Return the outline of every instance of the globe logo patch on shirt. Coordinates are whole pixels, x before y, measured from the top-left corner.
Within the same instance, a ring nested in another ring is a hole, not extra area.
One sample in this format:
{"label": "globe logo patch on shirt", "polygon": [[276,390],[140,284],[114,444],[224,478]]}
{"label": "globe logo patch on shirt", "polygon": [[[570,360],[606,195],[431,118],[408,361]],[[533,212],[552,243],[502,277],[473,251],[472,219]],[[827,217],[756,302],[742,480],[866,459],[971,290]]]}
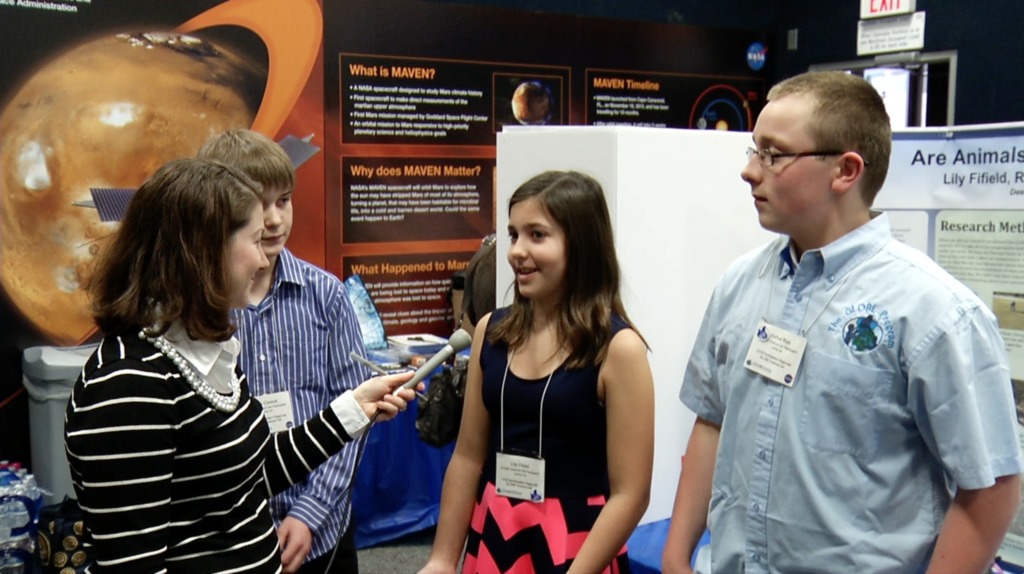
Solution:
{"label": "globe logo patch on shirt", "polygon": [[877,347],[883,336],[883,331],[879,323],[875,320],[874,316],[869,314],[864,316],[856,317],[846,322],[843,329],[843,340],[846,345],[853,350],[859,352],[872,350]]}
{"label": "globe logo patch on shirt", "polygon": [[865,302],[843,306],[844,313],[834,318],[827,326],[827,331],[836,335],[850,349],[855,352],[864,352],[871,351],[880,346],[885,348],[892,349],[896,346],[896,335],[894,326],[888,310],[875,303]]}

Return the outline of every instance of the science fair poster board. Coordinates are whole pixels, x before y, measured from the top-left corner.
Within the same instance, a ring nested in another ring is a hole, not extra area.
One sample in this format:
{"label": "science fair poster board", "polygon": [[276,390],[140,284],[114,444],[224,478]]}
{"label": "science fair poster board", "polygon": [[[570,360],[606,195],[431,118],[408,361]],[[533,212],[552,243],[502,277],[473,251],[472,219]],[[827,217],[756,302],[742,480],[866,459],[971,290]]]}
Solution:
{"label": "science fair poster board", "polygon": [[[558,128],[517,128],[498,134],[498,202],[504,206],[516,188],[535,174],[548,169],[578,170],[600,181],[609,205],[621,271],[624,306],[651,349],[649,357],[655,384],[655,452],[650,503],[641,523],[670,518],[680,471],[680,464],[695,417],[678,399],[686,363],[715,284],[735,258],[772,240],[775,235],[760,228],[748,185],[739,176],[745,164],[751,134],[737,132],[621,127],[574,126]],[[508,265],[498,265],[496,297],[499,305],[511,304],[513,276]],[[498,234],[497,261],[504,262],[510,246],[507,234]],[[500,229],[508,227],[508,212],[502,209],[497,220]]]}
{"label": "science fair poster board", "polygon": [[388,334],[424,332],[447,336],[453,328],[447,295],[453,273],[465,268],[484,236],[495,231],[496,215],[507,208],[495,198],[495,183],[501,170],[496,164],[495,137],[509,126],[616,125],[748,131],[763,103],[766,84],[763,60],[764,35],[749,32],[711,31],[692,27],[616,21],[485,7],[401,0],[352,0],[325,4],[325,94],[327,242],[328,260],[340,262],[342,275],[359,274],[374,298]]}
{"label": "science fair poster board", "polygon": [[[1024,281],[1024,123],[1009,123],[934,129],[928,128],[895,132],[888,178],[875,203],[875,207],[888,212],[895,237],[925,252],[950,273],[969,287],[991,308],[998,321],[1008,354],[1020,437],[1024,445]],[[1005,559],[1024,566],[1024,510],[1019,510],[999,554]]]}

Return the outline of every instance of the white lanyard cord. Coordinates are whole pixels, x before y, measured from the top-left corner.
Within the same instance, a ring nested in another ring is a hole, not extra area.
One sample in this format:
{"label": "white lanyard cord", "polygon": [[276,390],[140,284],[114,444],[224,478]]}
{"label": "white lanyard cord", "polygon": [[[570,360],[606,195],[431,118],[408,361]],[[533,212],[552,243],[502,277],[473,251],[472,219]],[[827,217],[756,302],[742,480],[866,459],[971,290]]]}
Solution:
{"label": "white lanyard cord", "polygon": [[[510,350],[508,356],[505,370],[503,375],[500,396],[500,451],[504,453],[504,393],[507,377],[510,367],[513,351]],[[546,394],[557,366],[549,374],[541,396],[539,408],[539,419],[538,458],[542,458],[543,422],[543,407]]]}

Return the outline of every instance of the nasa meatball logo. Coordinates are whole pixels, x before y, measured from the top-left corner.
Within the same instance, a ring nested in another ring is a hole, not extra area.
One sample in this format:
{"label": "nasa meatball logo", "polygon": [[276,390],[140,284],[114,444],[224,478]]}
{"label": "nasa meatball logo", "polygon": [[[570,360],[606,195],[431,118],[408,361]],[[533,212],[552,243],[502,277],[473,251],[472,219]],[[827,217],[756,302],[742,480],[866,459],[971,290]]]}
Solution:
{"label": "nasa meatball logo", "polygon": [[758,42],[753,42],[748,48],[746,54],[747,65],[754,71],[760,71],[765,65],[767,48],[762,44]]}

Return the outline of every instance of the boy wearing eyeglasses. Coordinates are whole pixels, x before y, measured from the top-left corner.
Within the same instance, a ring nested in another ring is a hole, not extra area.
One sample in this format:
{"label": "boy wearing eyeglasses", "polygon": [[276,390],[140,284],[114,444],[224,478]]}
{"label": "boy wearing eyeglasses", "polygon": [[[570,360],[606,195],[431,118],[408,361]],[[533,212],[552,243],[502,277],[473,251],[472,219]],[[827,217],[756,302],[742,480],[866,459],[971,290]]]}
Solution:
{"label": "boy wearing eyeglasses", "polygon": [[888,217],[870,208],[886,177],[891,146],[890,124],[881,97],[867,81],[839,71],[798,75],[772,88],[757,122],[742,179],[749,183],[760,226],[782,234],[776,241],[737,260],[724,275],[711,298],[688,364],[679,397],[697,416],[687,449],[663,557],[664,573],[689,573],[691,555],[707,526],[712,540],[697,555],[695,572],[750,573],[778,572],[981,573],[989,566],[1019,504],[1022,463],[1006,354],[995,318],[978,297],[922,253],[891,238]]}

